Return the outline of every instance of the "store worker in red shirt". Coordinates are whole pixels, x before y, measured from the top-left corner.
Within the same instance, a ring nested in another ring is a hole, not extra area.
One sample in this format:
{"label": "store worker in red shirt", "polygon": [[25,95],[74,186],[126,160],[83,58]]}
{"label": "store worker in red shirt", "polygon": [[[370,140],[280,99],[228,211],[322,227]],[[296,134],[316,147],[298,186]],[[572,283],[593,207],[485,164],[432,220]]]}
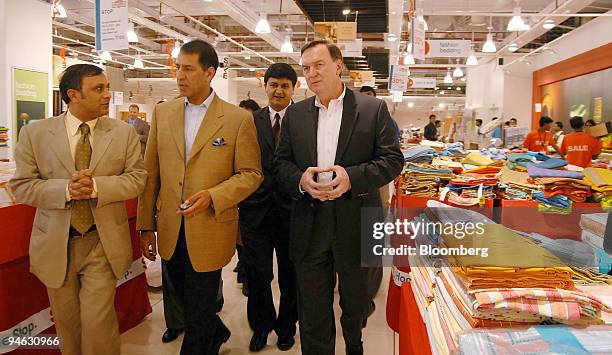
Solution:
{"label": "store worker in red shirt", "polygon": [[576,166],[585,167],[591,166],[591,161],[597,157],[601,151],[600,141],[584,132],[583,133],[584,123],[583,118],[578,116],[570,118],[570,124],[574,132],[568,135],[566,135],[563,141],[560,152],[565,155],[565,157],[568,163]]}
{"label": "store worker in red shirt", "polygon": [[551,132],[550,132],[552,125],[553,121],[550,117],[542,116],[539,122],[539,129],[535,130],[531,132],[527,135],[523,144],[524,148],[530,151],[535,152],[540,152],[546,154],[550,145],[558,153],[559,149],[554,140]]}

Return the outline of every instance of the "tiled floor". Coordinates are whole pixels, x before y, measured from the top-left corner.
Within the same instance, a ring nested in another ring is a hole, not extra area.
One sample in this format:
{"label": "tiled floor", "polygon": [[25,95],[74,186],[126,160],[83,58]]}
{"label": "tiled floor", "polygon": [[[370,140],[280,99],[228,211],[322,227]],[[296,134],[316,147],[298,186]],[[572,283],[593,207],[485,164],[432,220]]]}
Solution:
{"label": "tiled floor", "polygon": [[[149,296],[153,309],[153,313],[146,317],[142,323],[122,335],[122,355],[137,355],[178,354],[180,347],[182,336],[170,344],[162,344],[161,336],[165,330],[162,297],[162,291],[150,291]],[[246,300],[236,282],[236,274],[231,271],[235,265],[235,260],[223,269],[225,305],[220,315],[226,325],[230,328],[232,335],[228,342],[222,346],[220,354],[227,355],[249,354],[248,345],[252,334],[246,318]],[[386,355],[396,354],[397,344],[397,337],[387,325],[385,315],[385,308],[389,275],[389,269],[385,268],[382,286],[375,300],[377,306],[375,312],[368,320],[368,324],[363,333],[364,346],[365,354]],[[299,334],[296,338],[296,344],[290,351],[281,352],[275,347],[276,335],[272,332],[268,339],[268,346],[259,354],[300,354]],[[335,308],[337,324],[336,354],[344,354],[344,345],[339,318],[341,312],[336,294]],[[276,303],[279,298],[279,291],[275,280],[273,290]]]}

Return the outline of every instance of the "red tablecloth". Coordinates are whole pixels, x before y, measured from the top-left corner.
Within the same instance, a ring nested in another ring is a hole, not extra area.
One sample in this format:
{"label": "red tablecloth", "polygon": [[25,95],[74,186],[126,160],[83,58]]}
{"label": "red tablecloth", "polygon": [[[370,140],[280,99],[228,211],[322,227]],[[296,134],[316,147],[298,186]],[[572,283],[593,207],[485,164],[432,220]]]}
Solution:
{"label": "red tablecloth", "polygon": [[[2,248],[0,248],[0,332],[10,329],[31,316],[48,308],[49,304],[45,287],[29,270],[28,245],[35,209],[24,205],[15,205],[0,209],[0,225]],[[120,329],[123,332],[135,326],[148,314],[152,311],[148,297],[146,278],[144,273],[130,279],[117,288],[115,303]],[[141,260],[139,241],[135,228],[135,219],[137,203],[135,200],[125,202],[132,236],[133,260]],[[57,350],[40,351],[24,350],[15,350],[13,354],[59,354]],[[44,330],[44,333],[54,334],[54,327]]]}
{"label": "red tablecloth", "polygon": [[431,355],[431,349],[425,323],[420,314],[410,283],[408,282],[401,287],[401,298],[399,310],[399,355]]}

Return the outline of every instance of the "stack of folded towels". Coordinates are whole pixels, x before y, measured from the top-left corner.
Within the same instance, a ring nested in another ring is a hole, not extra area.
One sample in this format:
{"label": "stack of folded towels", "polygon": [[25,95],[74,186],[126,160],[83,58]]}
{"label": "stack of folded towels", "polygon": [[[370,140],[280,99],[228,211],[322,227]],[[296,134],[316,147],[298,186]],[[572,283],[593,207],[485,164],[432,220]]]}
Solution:
{"label": "stack of folded towels", "polygon": [[450,180],[454,177],[453,170],[446,168],[440,168],[424,164],[420,164],[408,163],[406,166],[402,176],[400,187],[403,193],[407,195],[425,197],[438,197],[438,188],[441,184]]}
{"label": "stack of folded towels", "polygon": [[430,164],[433,160],[436,155],[437,155],[436,150],[430,147],[420,145],[416,145],[407,149],[403,153],[405,162],[420,163],[426,163]]}
{"label": "stack of folded towels", "polygon": [[596,248],[603,250],[603,242],[607,223],[612,221],[608,221],[608,213],[595,213],[593,214],[585,214],[581,215],[580,224],[582,231],[582,241]]}
{"label": "stack of folded towels", "polygon": [[584,179],[591,187],[595,192],[593,194],[597,201],[601,201],[602,209],[605,211],[612,209],[612,170],[591,167],[584,169]]}

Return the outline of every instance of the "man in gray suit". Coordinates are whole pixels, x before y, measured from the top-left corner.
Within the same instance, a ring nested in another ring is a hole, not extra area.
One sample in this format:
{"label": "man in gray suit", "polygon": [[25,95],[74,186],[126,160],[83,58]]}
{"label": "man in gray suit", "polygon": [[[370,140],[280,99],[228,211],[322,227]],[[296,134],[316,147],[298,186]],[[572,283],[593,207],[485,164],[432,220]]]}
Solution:
{"label": "man in gray suit", "polygon": [[148,123],[143,120],[139,118],[139,106],[135,104],[129,105],[129,117],[127,123],[135,128],[136,131],[139,136],[139,138],[141,145],[141,154],[144,158],[144,154],[149,133],[150,127]]}
{"label": "man in gray suit", "polygon": [[135,198],[144,190],[147,175],[140,153],[140,145],[136,132],[122,121],[107,118],[110,98],[108,81],[101,68],[88,64],[77,64],[67,68],[62,75],[59,86],[62,98],[68,105],[68,111],[62,115],[31,123],[21,129],[19,142],[15,150],[16,172],[9,185],[18,201],[37,208],[29,246],[30,269],[46,286],[56,328],[62,342],[61,347],[62,354],[120,354],[119,330],[114,304],[117,279],[123,276],[132,263],[132,246],[124,200]]}

